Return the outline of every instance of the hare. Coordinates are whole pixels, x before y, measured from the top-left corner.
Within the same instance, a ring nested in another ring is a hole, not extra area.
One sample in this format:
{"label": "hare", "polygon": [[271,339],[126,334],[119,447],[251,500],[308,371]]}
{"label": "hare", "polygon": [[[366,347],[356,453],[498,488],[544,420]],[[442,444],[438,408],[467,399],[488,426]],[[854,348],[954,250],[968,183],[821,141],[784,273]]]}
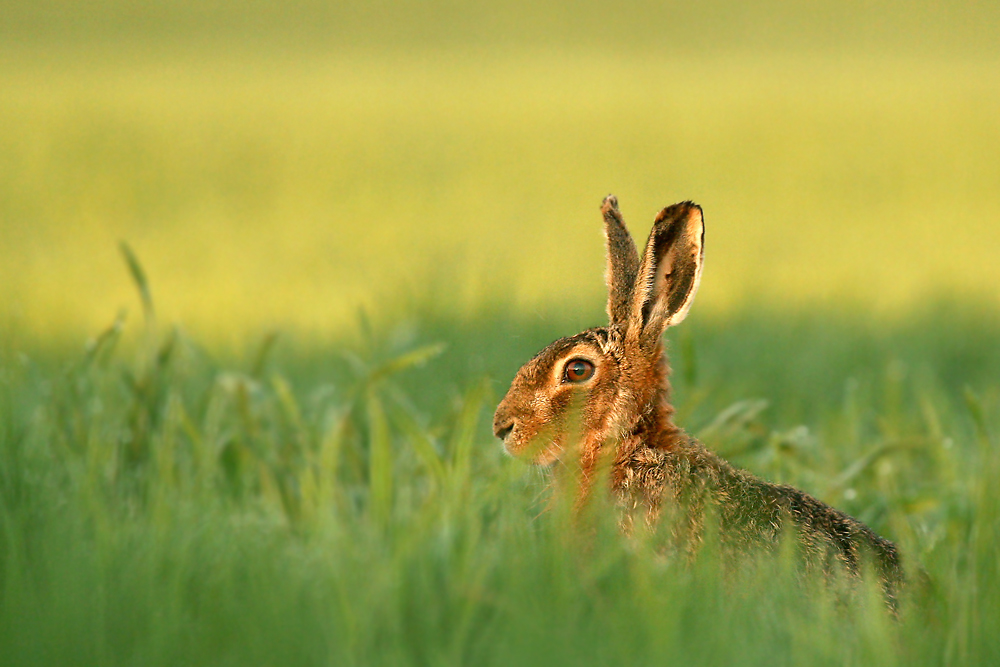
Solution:
{"label": "hare", "polygon": [[776,545],[785,530],[791,530],[810,562],[841,563],[852,576],[859,576],[866,563],[876,571],[890,607],[895,608],[895,592],[903,576],[896,547],[861,522],[795,488],[768,483],[730,465],[674,424],[662,333],[685,318],[698,288],[703,267],[704,227],[701,207],[689,201],[665,208],[657,216],[641,259],[621,216],[615,196],[608,195],[602,206],[607,255],[608,325],[555,341],[520,368],[494,416],[493,430],[509,454],[528,456],[537,464],[548,465],[562,459],[572,440],[574,456],[578,457],[582,496],[586,496],[601,461],[607,461],[612,495],[629,510],[623,520],[627,528],[636,509],[653,525],[663,509],[680,513],[683,539],[696,544],[701,538],[704,512],[710,508],[718,516],[720,542],[737,552],[752,544]]}

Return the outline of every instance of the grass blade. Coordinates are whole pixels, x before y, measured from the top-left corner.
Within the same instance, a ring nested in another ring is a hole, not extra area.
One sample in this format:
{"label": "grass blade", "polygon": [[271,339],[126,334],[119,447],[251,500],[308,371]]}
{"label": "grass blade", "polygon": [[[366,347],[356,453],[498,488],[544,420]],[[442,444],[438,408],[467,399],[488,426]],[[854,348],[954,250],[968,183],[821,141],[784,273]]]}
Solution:
{"label": "grass blade", "polygon": [[462,485],[469,477],[472,446],[475,440],[479,416],[491,389],[489,381],[484,378],[470,390],[466,396],[449,444],[449,449],[452,456],[451,466],[454,484]]}
{"label": "grass blade", "polygon": [[442,353],[446,347],[444,343],[435,343],[409,351],[385,362],[372,371],[368,379],[369,383],[374,384],[386,378],[413,367],[422,365]]}
{"label": "grass blade", "polygon": [[373,389],[368,391],[366,401],[369,435],[369,493],[370,511],[376,525],[383,527],[387,525],[391,513],[393,497],[393,464],[391,454],[391,436],[381,399]]}
{"label": "grass blade", "polygon": [[152,325],[155,321],[155,311],[148,280],[140,262],[135,254],[127,243],[122,241],[119,246],[133,280],[139,291],[147,324]]}
{"label": "grass blade", "polygon": [[407,408],[397,401],[396,408],[392,413],[395,422],[406,437],[420,460],[429,471],[436,483],[442,484],[446,477],[446,470],[443,459],[431,436],[417,421]]}

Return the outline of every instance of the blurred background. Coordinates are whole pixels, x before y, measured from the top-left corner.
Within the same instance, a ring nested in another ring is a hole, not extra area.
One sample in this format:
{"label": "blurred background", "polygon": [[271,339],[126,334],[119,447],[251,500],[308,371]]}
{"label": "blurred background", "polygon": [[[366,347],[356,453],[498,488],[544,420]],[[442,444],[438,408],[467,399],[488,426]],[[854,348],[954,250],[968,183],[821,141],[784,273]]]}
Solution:
{"label": "blurred background", "polygon": [[604,301],[600,200],[613,191],[640,244],[659,208],[685,198],[703,205],[708,228],[706,272],[696,312],[834,305],[888,316],[945,299],[997,305],[1000,261],[1000,4],[990,2],[705,2],[341,1],[4,1],[0,21],[0,328],[38,340],[76,339],[106,326],[124,306],[137,318],[139,306],[119,251],[120,240],[130,244],[147,271],[161,320],[181,322],[210,345],[243,340],[251,332],[275,327],[320,336],[337,329],[363,305],[386,316],[401,299],[429,300],[458,314],[487,304],[530,319],[577,310],[599,325]]}

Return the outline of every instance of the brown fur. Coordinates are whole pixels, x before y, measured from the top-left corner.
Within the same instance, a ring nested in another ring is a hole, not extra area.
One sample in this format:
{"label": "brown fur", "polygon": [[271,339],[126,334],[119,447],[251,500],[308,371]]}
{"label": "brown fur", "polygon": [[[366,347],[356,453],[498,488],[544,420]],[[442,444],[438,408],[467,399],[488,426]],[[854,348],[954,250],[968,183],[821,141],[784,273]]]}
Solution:
{"label": "brown fur", "polygon": [[[624,517],[627,524],[637,508],[649,524],[656,523],[665,507],[681,515],[678,525],[689,550],[696,549],[704,534],[703,518],[708,508],[718,514],[721,541],[728,550],[740,552],[753,545],[774,545],[791,526],[808,561],[821,563],[826,570],[830,562],[840,562],[851,575],[860,575],[864,562],[870,561],[882,584],[891,607],[903,573],[895,546],[855,519],[792,487],[770,484],[728,464],[674,424],[667,365],[661,338],[664,329],[683,320],[697,290],[703,262],[704,230],[701,208],[688,201],[664,209],[656,218],[641,261],[612,195],[602,205],[606,237],[609,326],[591,329],[553,342],[522,367],[495,413],[494,431],[510,454],[527,456],[543,466],[562,459],[569,441],[580,441],[574,452],[580,462],[582,500],[588,493],[600,460],[610,450],[610,481],[612,492],[629,510]],[[594,375],[585,382],[571,382],[563,372],[567,362],[580,359],[594,364]]]}

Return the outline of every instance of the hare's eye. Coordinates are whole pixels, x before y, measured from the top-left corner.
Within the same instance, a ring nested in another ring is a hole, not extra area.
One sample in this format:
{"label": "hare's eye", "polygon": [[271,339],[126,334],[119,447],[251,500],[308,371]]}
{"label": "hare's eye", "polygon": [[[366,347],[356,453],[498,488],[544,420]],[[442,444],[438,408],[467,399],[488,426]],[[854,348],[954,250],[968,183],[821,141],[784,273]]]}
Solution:
{"label": "hare's eye", "polygon": [[574,359],[567,363],[564,370],[564,376],[566,381],[579,383],[588,380],[593,376],[595,369],[594,364],[584,359]]}

